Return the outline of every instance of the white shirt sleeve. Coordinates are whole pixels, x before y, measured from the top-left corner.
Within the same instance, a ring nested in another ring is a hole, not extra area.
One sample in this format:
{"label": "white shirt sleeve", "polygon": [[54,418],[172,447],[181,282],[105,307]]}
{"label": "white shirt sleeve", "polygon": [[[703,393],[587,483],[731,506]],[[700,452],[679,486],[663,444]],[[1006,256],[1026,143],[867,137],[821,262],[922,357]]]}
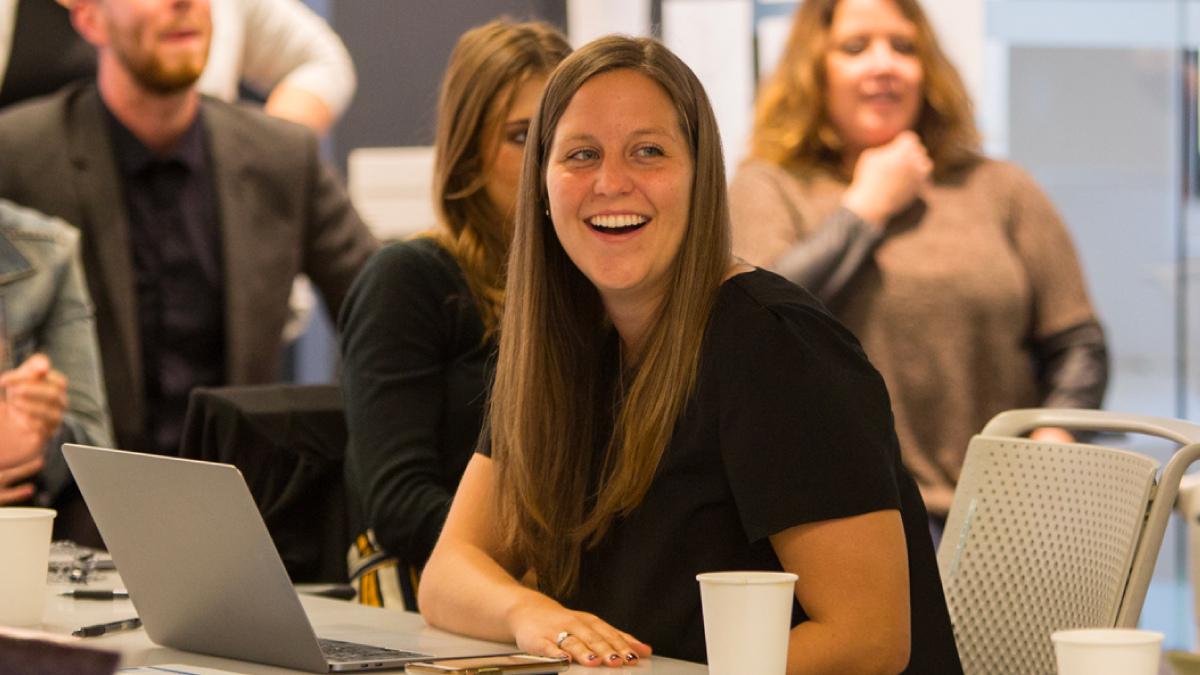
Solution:
{"label": "white shirt sleeve", "polygon": [[212,0],[213,38],[208,64],[198,84],[204,93],[227,100],[236,99],[239,81],[266,95],[282,83],[305,90],[322,99],[336,117],[343,113],[356,90],[356,76],[350,56],[341,40],[326,22],[299,0]]}

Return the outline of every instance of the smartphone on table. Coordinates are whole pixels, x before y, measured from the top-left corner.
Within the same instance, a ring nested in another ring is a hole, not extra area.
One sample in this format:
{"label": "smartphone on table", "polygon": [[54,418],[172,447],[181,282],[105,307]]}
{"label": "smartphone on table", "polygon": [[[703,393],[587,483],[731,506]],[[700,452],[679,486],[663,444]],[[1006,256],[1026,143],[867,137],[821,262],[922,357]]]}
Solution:
{"label": "smartphone on table", "polygon": [[461,658],[436,659],[422,662],[414,662],[406,665],[405,674],[412,675],[503,675],[520,673],[526,675],[551,674],[566,671],[571,663],[566,659],[547,657],[528,654],[512,654],[510,655]]}

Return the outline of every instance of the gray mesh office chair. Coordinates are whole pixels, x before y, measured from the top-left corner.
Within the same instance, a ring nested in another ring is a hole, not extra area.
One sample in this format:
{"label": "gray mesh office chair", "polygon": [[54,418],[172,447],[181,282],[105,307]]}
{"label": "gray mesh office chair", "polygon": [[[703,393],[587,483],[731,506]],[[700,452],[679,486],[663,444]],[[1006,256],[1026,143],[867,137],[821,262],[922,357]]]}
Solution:
{"label": "gray mesh office chair", "polygon": [[[1055,664],[1050,632],[1079,627],[1135,627],[1183,471],[1200,456],[1200,426],[1182,421],[1090,410],[1033,409],[1010,411],[996,416],[970,444],[938,554],[938,563],[965,675],[1054,674]],[[1034,442],[1021,436],[1039,427],[1136,433],[1166,438],[1181,446],[1158,477],[1159,462],[1138,453],[1080,443],[1065,444]]]}

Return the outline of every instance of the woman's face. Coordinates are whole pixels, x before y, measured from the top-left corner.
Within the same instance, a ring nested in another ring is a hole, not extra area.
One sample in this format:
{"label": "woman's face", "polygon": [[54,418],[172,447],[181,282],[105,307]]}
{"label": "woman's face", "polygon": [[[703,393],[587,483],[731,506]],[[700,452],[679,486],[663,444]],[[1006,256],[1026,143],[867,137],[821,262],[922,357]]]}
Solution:
{"label": "woman's face", "polygon": [[[539,99],[546,82],[544,74],[526,78],[518,87],[506,115],[495,123],[483,140],[484,155],[486,175],[485,190],[493,205],[509,222],[513,218],[522,167],[524,147],[531,119],[536,112]],[[496,98],[502,101],[507,97],[501,95]]]}
{"label": "woman's face", "polygon": [[597,288],[606,302],[658,302],[666,291],[668,271],[681,246],[689,218],[690,195],[694,170],[692,156],[674,107],[666,92],[654,81],[631,69],[609,71],[591,78],[574,94],[555,130],[546,169],[546,185],[556,235],[572,261]]}
{"label": "woman's face", "polygon": [[916,52],[917,27],[904,16],[893,0],[841,0],[835,10],[829,36],[829,45],[824,61],[827,85],[827,108],[831,121],[851,154],[886,143],[902,131],[914,128],[923,101],[923,68]]}

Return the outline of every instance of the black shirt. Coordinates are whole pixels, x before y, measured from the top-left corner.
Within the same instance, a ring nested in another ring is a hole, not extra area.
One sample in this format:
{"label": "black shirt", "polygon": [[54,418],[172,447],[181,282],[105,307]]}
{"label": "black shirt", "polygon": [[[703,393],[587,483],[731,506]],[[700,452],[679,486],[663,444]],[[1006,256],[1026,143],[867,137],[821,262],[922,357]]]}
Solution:
{"label": "black shirt", "polygon": [[123,180],[133,256],[146,406],[145,448],[136,449],[176,455],[191,390],[197,386],[221,386],[225,380],[223,291],[224,287],[217,205],[202,119],[199,113],[170,155],[158,157],[108,112],[117,165]]}
{"label": "black shirt", "polygon": [[[885,385],[853,337],[810,294],[773,273],[758,270],[735,276],[722,285],[709,320],[696,385],[643,503],[626,518],[618,519],[599,547],[583,552],[578,591],[562,600],[567,607],[593,613],[651,645],[657,654],[703,663],[706,657],[697,573],[727,570],[782,570],[767,536],[801,524],[888,509],[900,509],[907,539],[913,648],[907,673],[952,674],[961,672],[921,497],[913,481],[902,466]],[[793,626],[807,619],[803,607],[793,604]]]}
{"label": "black shirt", "polygon": [[349,437],[345,465],[351,505],[375,532],[378,543],[386,552],[420,568],[424,565],[443,526],[452,497],[474,449],[481,426],[487,390],[492,380],[495,341],[484,341],[481,317],[456,260],[431,239],[421,238],[388,246],[374,255],[357,278],[346,299],[339,322],[343,366],[342,381]]}

